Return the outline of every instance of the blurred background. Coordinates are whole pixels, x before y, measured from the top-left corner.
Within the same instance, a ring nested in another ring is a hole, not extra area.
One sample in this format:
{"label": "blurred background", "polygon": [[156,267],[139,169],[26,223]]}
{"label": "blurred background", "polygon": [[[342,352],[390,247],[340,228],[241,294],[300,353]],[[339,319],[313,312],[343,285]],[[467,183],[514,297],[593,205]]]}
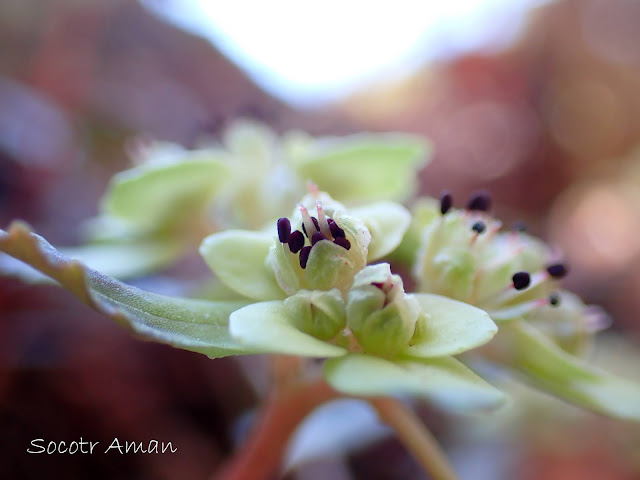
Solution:
{"label": "blurred background", "polygon": [[[342,134],[360,131],[402,131],[422,134],[433,140],[436,157],[421,177],[421,193],[436,195],[446,187],[462,205],[471,191],[486,187],[493,195],[496,214],[507,223],[523,218],[531,231],[563,249],[571,268],[567,286],[611,313],[615,325],[594,354],[616,372],[639,378],[640,324],[640,2],[634,0],[478,1],[421,2],[408,0],[305,3],[291,0],[219,2],[188,0],[3,0],[0,4],[0,225],[4,228],[14,218],[24,219],[56,246],[80,242],[79,224],[97,212],[99,199],[111,175],[129,165],[124,145],[137,134],[191,145],[203,134],[215,135],[224,123],[241,116],[260,119],[279,131],[296,127],[314,134]],[[39,478],[55,471],[58,478],[137,479],[208,478],[230,456],[265,388],[260,361],[209,360],[198,355],[140,341],[55,287],[31,286],[9,278],[0,278],[0,459],[6,479]],[[454,419],[420,406],[420,413],[440,438],[464,479],[640,479],[640,429],[580,411],[517,387],[513,410],[488,418]],[[321,413],[353,427],[319,432],[312,421],[298,437],[284,479],[426,479],[399,443],[361,406],[344,405],[360,413],[340,417],[340,409]],[[180,450],[174,455],[27,455],[30,439],[109,441],[119,439],[172,441]],[[136,283],[150,289],[203,267],[192,264]],[[319,448],[318,438],[334,436],[333,448]]]}

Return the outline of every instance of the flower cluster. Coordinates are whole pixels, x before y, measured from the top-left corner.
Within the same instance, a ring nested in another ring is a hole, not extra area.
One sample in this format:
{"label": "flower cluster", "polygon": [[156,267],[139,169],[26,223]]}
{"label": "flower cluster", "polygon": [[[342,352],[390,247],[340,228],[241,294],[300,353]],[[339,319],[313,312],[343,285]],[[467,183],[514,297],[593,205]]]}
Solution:
{"label": "flower cluster", "polygon": [[[414,172],[429,161],[429,143],[413,135],[364,133],[340,137],[314,137],[299,131],[289,131],[279,136],[267,126],[258,122],[240,119],[229,123],[216,139],[204,138],[194,150],[170,142],[142,140],[131,141],[129,152],[134,167],[113,176],[100,205],[100,214],[86,222],[83,229],[88,241],[83,246],[60,249],[63,253],[109,275],[122,279],[132,278],[157,271],[175,263],[184,255],[192,252],[207,234],[227,228],[262,228],[269,221],[288,212],[290,206],[304,194],[307,181],[312,181],[341,201],[357,203],[390,199],[401,200],[412,194],[416,183]],[[13,264],[10,272],[30,281],[43,279],[30,271]]]}
{"label": "flower cluster", "polygon": [[[400,276],[392,274],[389,263],[371,264],[396,248],[411,220],[408,211],[398,204],[385,202],[349,210],[326,194],[313,189],[300,203],[290,218],[281,218],[266,232],[230,231],[213,234],[203,241],[201,253],[217,277],[238,293],[259,301],[230,314],[230,334],[244,345],[257,351],[305,356],[330,357],[325,369],[327,381],[338,390],[357,395],[380,395],[405,392],[421,395],[449,408],[490,407],[502,402],[502,395],[450,356],[486,343],[495,335],[497,328],[485,312],[457,301],[431,294],[406,294]],[[431,382],[419,380],[431,377]]]}
{"label": "flower cluster", "polygon": [[[223,144],[192,151],[160,144],[144,151],[154,159],[117,176],[103,202],[104,213],[95,229],[120,240],[102,246],[101,255],[104,265],[133,264],[128,273],[158,265],[154,246],[164,252],[163,261],[172,261],[183,246],[200,237],[204,224],[197,221],[214,204],[218,222],[199,246],[203,259],[234,299],[196,300],[155,295],[130,287],[67,258],[19,223],[0,233],[0,249],[53,278],[91,305],[143,336],[216,358],[229,355],[273,353],[325,359],[324,378],[335,390],[352,395],[410,394],[454,410],[495,407],[505,399],[499,391],[472,371],[480,357],[523,376],[539,388],[590,409],[613,416],[640,420],[640,387],[595,368],[572,355],[607,321],[604,315],[558,285],[569,269],[547,244],[523,231],[521,224],[507,231],[488,213],[492,201],[484,191],[473,195],[464,209],[455,209],[451,195],[417,201],[412,213],[395,201],[411,190],[423,145],[419,140],[400,136],[360,136],[319,140],[293,133],[278,142],[274,133],[252,124],[241,124],[226,132]],[[416,292],[407,292],[403,280],[384,259],[410,262]],[[308,192],[287,217],[283,205],[294,206],[293,192],[300,192],[309,177],[321,186],[307,183]],[[226,222],[256,230],[218,228]]]}

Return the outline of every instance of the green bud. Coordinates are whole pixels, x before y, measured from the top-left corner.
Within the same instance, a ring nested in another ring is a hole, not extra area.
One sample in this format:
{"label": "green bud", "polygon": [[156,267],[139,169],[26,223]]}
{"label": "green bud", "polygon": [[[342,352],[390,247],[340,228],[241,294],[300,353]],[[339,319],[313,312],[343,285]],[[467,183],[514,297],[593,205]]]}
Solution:
{"label": "green bud", "polygon": [[345,326],[345,304],[339,289],[333,289],[329,291],[316,291],[302,290],[284,301],[284,305],[293,320],[294,327],[321,340],[329,340],[335,337]]}
{"label": "green bud", "polygon": [[414,334],[416,323],[421,309],[416,299],[404,293],[402,279],[397,275],[391,275],[389,263],[367,266],[355,276],[353,286],[348,294],[347,307],[347,325],[365,352],[383,356],[393,356],[408,347],[410,341]]}

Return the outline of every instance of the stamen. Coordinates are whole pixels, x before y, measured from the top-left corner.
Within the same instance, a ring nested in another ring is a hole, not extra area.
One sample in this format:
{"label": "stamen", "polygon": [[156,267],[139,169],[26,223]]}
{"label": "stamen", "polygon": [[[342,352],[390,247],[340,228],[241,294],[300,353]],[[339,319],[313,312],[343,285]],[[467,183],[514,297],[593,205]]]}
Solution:
{"label": "stamen", "polygon": [[389,302],[393,300],[392,296],[390,294],[394,287],[392,277],[387,277],[384,282],[373,282],[370,284],[381,290],[385,294],[385,298],[383,304],[383,308],[387,306]]}
{"label": "stamen", "polygon": [[472,230],[476,232],[478,234],[482,234],[486,229],[486,225],[484,222],[480,221],[477,222],[472,225]]}
{"label": "stamen", "polygon": [[587,333],[594,333],[607,328],[612,324],[612,319],[602,308],[595,306],[588,306],[585,310],[582,317],[582,326]]}
{"label": "stamen", "polygon": [[501,250],[499,255],[494,256],[493,261],[486,263],[482,268],[487,271],[491,271],[495,270],[512,261],[514,257],[520,255],[526,248],[522,245],[513,246],[508,244],[509,248],[505,248]]}
{"label": "stamen", "polygon": [[531,281],[531,277],[529,273],[524,271],[522,272],[518,272],[512,276],[513,287],[517,290],[524,290],[530,285]]}
{"label": "stamen", "polygon": [[[489,297],[481,299],[478,303],[483,309],[488,310],[493,309],[510,302],[516,301],[518,297],[528,294],[531,289],[536,288],[548,280],[549,276],[544,272],[537,272],[531,276],[528,272],[517,272],[512,278],[513,283],[504,288],[501,292]],[[518,283],[518,286],[522,286],[527,280],[528,277],[529,283],[519,290],[515,284]],[[544,305],[548,304],[548,298],[538,299]]]}
{"label": "stamen", "polygon": [[[319,223],[316,217],[311,217],[311,219],[316,230],[319,230]],[[302,229],[305,235],[307,235],[306,229],[304,224],[303,222]]]}
{"label": "stamen", "polygon": [[491,204],[491,199],[489,194],[485,191],[479,191],[473,193],[467,205],[467,209],[471,211],[489,211]]}
{"label": "stamen", "polygon": [[327,237],[321,232],[317,232],[312,235],[311,242],[312,246],[322,240],[327,240]]}
{"label": "stamen", "polygon": [[317,197],[319,193],[319,189],[317,185],[310,180],[308,180],[306,184],[307,190],[313,197]]}
{"label": "stamen", "polygon": [[336,237],[333,243],[342,247],[348,250],[351,248],[351,244],[349,240],[344,237]]}
{"label": "stamen", "polygon": [[288,243],[291,233],[291,224],[288,218],[280,218],[277,222],[277,228],[279,240],[282,243]]}
{"label": "stamen", "polygon": [[289,248],[291,252],[295,254],[301,250],[304,246],[305,241],[304,236],[298,229],[290,234],[288,242]]}
{"label": "stamen", "polygon": [[304,205],[298,204],[303,220],[303,224],[302,228],[305,235],[309,238],[317,231],[319,230],[319,226],[316,218],[311,217],[309,213]]}
{"label": "stamen", "polygon": [[559,264],[554,264],[547,266],[546,270],[549,275],[554,278],[561,278],[565,276],[568,272],[568,268],[563,264],[561,263],[557,263]]}
{"label": "stamen", "polygon": [[331,236],[330,226],[329,225],[320,200],[316,200],[316,207],[318,215],[319,230],[323,233],[326,238],[332,239]]}
{"label": "stamen", "polygon": [[561,298],[558,293],[557,293],[553,292],[555,293],[550,294],[548,299],[551,306],[556,306],[560,305],[561,299]]}
{"label": "stamen", "polygon": [[453,204],[453,201],[452,196],[450,192],[446,190],[445,190],[441,193],[440,198],[440,210],[442,215],[445,215],[451,208]]}
{"label": "stamen", "polygon": [[300,253],[299,258],[300,265],[302,269],[305,269],[308,261],[309,255],[311,251],[312,246],[306,246],[301,249]]}
{"label": "stamen", "polygon": [[488,312],[493,320],[508,320],[519,317],[536,309],[547,305],[547,299],[536,299],[530,301],[511,306],[500,308],[493,310],[489,309]]}
{"label": "stamen", "polygon": [[344,230],[338,226],[336,222],[331,218],[328,218],[328,224],[333,238],[336,239],[341,237],[344,238],[346,237]]}

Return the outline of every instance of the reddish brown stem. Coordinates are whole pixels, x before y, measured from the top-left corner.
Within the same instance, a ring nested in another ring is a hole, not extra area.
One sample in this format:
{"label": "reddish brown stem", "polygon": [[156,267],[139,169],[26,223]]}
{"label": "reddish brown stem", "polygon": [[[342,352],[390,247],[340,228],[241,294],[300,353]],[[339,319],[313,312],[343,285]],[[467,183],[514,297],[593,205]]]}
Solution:
{"label": "reddish brown stem", "polygon": [[423,468],[435,480],[458,480],[458,477],[449,462],[445,454],[434,437],[415,413],[397,400],[390,398],[373,398],[368,401],[377,410],[381,420],[393,429],[400,440],[413,455]]}
{"label": "reddish brown stem", "polygon": [[261,412],[260,417],[248,440],[221,471],[214,475],[214,480],[264,480],[272,477],[279,467],[290,436],[303,419],[318,406],[341,395],[323,381],[310,384],[301,384],[283,391],[278,391],[271,395]]}

